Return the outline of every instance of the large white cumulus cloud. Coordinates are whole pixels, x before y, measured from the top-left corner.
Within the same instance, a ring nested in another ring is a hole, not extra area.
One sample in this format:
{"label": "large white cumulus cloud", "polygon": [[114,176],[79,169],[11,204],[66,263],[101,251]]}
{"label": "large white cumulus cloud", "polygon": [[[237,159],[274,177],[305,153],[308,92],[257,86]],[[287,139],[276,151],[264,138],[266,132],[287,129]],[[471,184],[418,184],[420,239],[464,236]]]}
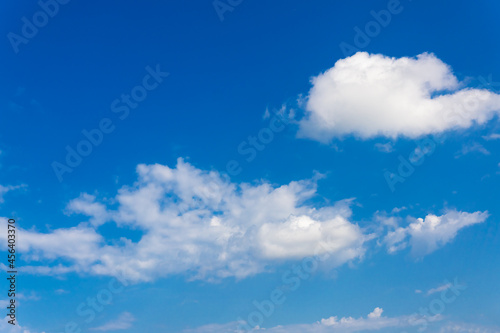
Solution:
{"label": "large white cumulus cloud", "polygon": [[[85,273],[123,277],[136,281],[145,281],[174,274],[189,274],[192,278],[215,279],[229,277],[243,278],[266,270],[268,265],[282,261],[329,253],[330,264],[334,266],[362,257],[365,251],[364,243],[368,238],[356,224],[350,221],[349,200],[341,201],[335,205],[317,209],[304,202],[316,194],[316,182],[311,180],[299,181],[280,186],[273,186],[265,182],[253,184],[234,184],[216,172],[200,170],[180,158],[175,168],[158,164],[137,166],[138,180],[131,186],[123,186],[112,200],[100,202],[92,195],[84,194],[67,205],[67,214],[79,213],[88,216],[87,221],[71,228],[61,228],[44,234],[33,230],[20,230],[19,249],[27,260],[43,262],[61,259],[60,265],[24,267],[28,271],[39,273],[64,273],[71,270]],[[115,223],[119,229],[131,229],[141,233],[141,239],[135,242],[129,239],[109,240],[100,233],[100,227],[107,223]]]}
{"label": "large white cumulus cloud", "polygon": [[327,143],[331,138],[352,135],[365,139],[380,136],[395,138],[400,136],[412,138],[457,128],[467,128],[476,123],[482,124],[493,118],[500,109],[500,96],[487,90],[464,88],[454,75],[450,67],[432,54],[424,53],[414,58],[393,58],[378,54],[369,54],[365,52],[358,52],[353,56],[337,61],[333,67],[312,79],[312,87],[309,93],[306,108],[307,112],[305,118],[301,121],[298,136],[310,138]]}
{"label": "large white cumulus cloud", "polygon": [[[84,215],[84,221],[78,225],[54,229],[49,232],[18,229],[19,240],[17,246],[27,264],[22,266],[23,273],[59,275],[71,272],[119,277],[133,282],[148,281],[181,273],[193,279],[216,280],[229,277],[243,278],[266,271],[286,261],[297,261],[303,258],[316,256],[328,268],[333,268],[354,260],[362,259],[372,239],[382,237],[390,252],[396,252],[409,246],[417,257],[428,255],[452,241],[462,228],[487,220],[488,212],[471,213],[452,211],[440,216],[429,214],[424,218],[414,219],[407,227],[399,227],[395,221],[384,223],[390,227],[389,232],[367,233],[374,228],[361,229],[352,219],[350,205],[353,199],[341,200],[332,205],[316,207],[310,203],[316,192],[316,180],[293,181],[285,185],[277,186],[265,182],[251,183],[234,183],[217,172],[199,169],[179,158],[175,167],[158,164],[148,165],[141,164],[137,167],[138,179],[133,185],[121,187],[115,197],[99,200],[95,196],[84,193],[67,204],[66,213]],[[6,229],[0,229],[0,237],[6,238]],[[109,229],[113,228],[113,238],[109,238]],[[117,235],[130,235],[134,235],[117,239]],[[6,224],[5,218],[0,218],[0,222]],[[115,224],[105,228],[103,224]]]}

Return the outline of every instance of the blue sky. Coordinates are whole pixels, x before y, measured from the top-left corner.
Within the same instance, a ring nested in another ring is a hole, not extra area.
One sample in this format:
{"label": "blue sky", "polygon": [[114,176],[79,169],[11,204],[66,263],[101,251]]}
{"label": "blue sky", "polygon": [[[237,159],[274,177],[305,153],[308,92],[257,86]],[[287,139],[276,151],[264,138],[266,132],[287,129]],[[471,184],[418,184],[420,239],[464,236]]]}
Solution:
{"label": "blue sky", "polygon": [[[0,323],[2,332],[235,332],[419,332],[500,332],[498,275],[499,249],[498,225],[500,76],[498,32],[498,3],[485,2],[408,0],[394,1],[251,1],[247,0],[139,2],[125,1],[111,3],[45,0],[3,4],[0,91],[0,214],[3,254],[6,259],[6,220],[16,218],[18,261],[17,326]],[[0,298],[2,309],[8,300],[5,291]]]}

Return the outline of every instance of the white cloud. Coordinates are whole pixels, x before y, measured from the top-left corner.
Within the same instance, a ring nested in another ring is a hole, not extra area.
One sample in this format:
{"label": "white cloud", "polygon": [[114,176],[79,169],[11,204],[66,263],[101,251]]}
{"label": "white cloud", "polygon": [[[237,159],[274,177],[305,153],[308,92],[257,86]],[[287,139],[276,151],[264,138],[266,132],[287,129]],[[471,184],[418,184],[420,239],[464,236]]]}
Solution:
{"label": "white cloud", "polygon": [[81,225],[77,227],[57,229],[49,233],[41,233],[31,230],[25,230],[19,229],[18,232],[22,233],[23,241],[17,244],[19,251],[23,253],[25,257],[24,259],[36,261],[42,259],[47,259],[52,260],[60,258],[65,258],[77,261],[82,268],[98,260],[99,252],[100,249],[99,244],[103,242],[103,238],[93,229]]}
{"label": "white cloud", "polygon": [[[43,275],[62,275],[71,272],[120,277],[134,282],[149,281],[177,274],[185,274],[191,279],[217,280],[228,277],[243,278],[267,271],[287,260],[297,260],[309,256],[322,256],[328,252],[328,261],[324,263],[325,267],[332,268],[363,258],[369,240],[376,236],[367,233],[351,220],[353,199],[342,200],[331,206],[316,208],[306,202],[317,194],[315,180],[293,181],[286,185],[274,186],[266,182],[236,184],[214,171],[203,171],[179,158],[175,168],[157,164],[137,166],[138,180],[131,186],[122,186],[114,198],[99,203],[96,197],[84,194],[69,203],[65,212],[87,214],[89,220],[74,227],[57,229],[47,232],[20,229],[23,241],[17,245],[27,263],[22,268],[23,273]],[[402,219],[383,216],[376,217],[384,225],[376,230],[391,229],[383,240],[391,253],[411,245],[413,255],[425,255],[448,243],[462,227],[484,221],[489,214],[478,212],[472,214],[453,211],[441,216],[429,215],[424,219],[417,219],[405,228],[399,226]],[[141,238],[137,242],[126,238],[106,239],[98,230],[103,223],[115,223],[118,229],[115,235],[126,229],[138,233]],[[0,236],[5,237],[5,230],[0,228]]]}
{"label": "white cloud", "polygon": [[0,185],[0,203],[3,203],[4,201],[4,195],[9,192],[15,190],[20,189],[26,187],[26,185],[22,184],[24,185],[10,186],[12,185],[6,186],[4,186]]}
{"label": "white cloud", "polygon": [[440,333],[500,333],[500,327],[488,327],[474,324],[458,323],[450,323],[445,326],[441,328]]}
{"label": "white cloud", "polygon": [[470,213],[453,210],[445,213],[444,215],[438,216],[431,214],[427,215],[425,219],[419,218],[414,220],[411,224],[404,228],[400,227],[392,231],[388,232],[384,239],[390,253],[398,251],[408,246],[411,246],[411,251],[414,256],[419,257],[429,254],[442,247],[451,241],[457,235],[458,231],[465,227],[484,222],[489,216],[488,212],[480,212]]}
{"label": "white cloud", "polygon": [[339,264],[355,258],[360,255],[360,251],[353,250],[353,246],[361,246],[362,235],[358,227],[341,216],[336,216],[335,218],[321,222],[317,221],[306,215],[300,216],[292,216],[282,224],[270,223],[263,224],[259,231],[259,238],[262,245],[262,250],[264,255],[269,258],[302,258],[312,254],[317,244],[324,243],[330,243],[329,247],[315,253],[319,255],[328,252],[336,252]]}
{"label": "white cloud", "polygon": [[405,249],[408,245],[405,241],[407,237],[407,229],[405,228],[399,227],[394,230],[389,232],[388,232],[383,241],[387,244],[389,253],[394,253],[401,250]]}
{"label": "white cloud", "polygon": [[95,202],[96,197],[85,193],[81,195],[78,199],[73,200],[68,204],[67,209],[68,214],[74,213],[87,215],[92,217],[89,221],[93,226],[97,226],[101,225],[109,220],[109,217],[107,213],[106,206],[102,204]]}
{"label": "white cloud", "polygon": [[433,288],[427,291],[427,296],[431,295],[435,293],[441,292],[447,290],[452,287],[452,284],[450,283],[446,283],[446,284],[439,286],[435,288]]}
{"label": "white cloud", "polygon": [[390,142],[388,142],[384,144],[380,143],[376,143],[375,146],[375,148],[381,152],[388,153],[389,153],[394,151],[394,147],[392,143]]}
{"label": "white cloud", "polygon": [[131,313],[127,312],[124,312],[116,319],[108,322],[102,325],[97,327],[91,328],[91,330],[104,331],[112,331],[129,329],[132,325],[135,320],[137,320],[135,318]]}
{"label": "white cloud", "polygon": [[433,54],[423,53],[414,58],[393,58],[378,54],[369,54],[365,52],[359,52],[352,56],[338,61],[333,67],[312,79],[312,87],[309,93],[306,109],[306,117],[300,122],[299,137],[305,137],[328,143],[333,137],[342,137],[351,134],[364,139],[379,136],[394,138],[401,136],[412,138],[457,128],[468,128],[476,124],[484,124],[495,116],[500,108],[500,96],[485,89],[465,89],[453,74],[451,68]]}
{"label": "white cloud", "polygon": [[60,295],[64,294],[68,294],[69,292],[69,291],[62,289],[58,289],[54,291],[56,294]]}
{"label": "white cloud", "polygon": [[402,211],[407,210],[408,208],[404,206],[400,207],[396,207],[392,209],[391,213],[398,213]]}
{"label": "white cloud", "polygon": [[378,307],[374,309],[374,311],[369,314],[368,313],[368,318],[371,319],[380,318],[383,312],[383,309]]}
{"label": "white cloud", "polygon": [[460,158],[458,157],[464,156],[471,153],[479,153],[485,155],[490,155],[490,153],[485,147],[480,144],[476,142],[471,142],[473,143],[464,144],[462,145],[462,149],[458,152],[455,154],[455,158]]}
{"label": "white cloud", "polygon": [[[418,319],[424,318],[415,315],[395,317],[382,317],[383,309],[376,307],[366,318],[360,317],[361,318],[345,317],[339,318],[334,316],[321,320],[311,324],[298,324],[282,326],[277,326],[270,328],[262,328],[256,327],[250,330],[247,329],[246,332],[257,332],[280,333],[318,333],[337,332],[342,333],[366,331],[378,331],[384,329],[412,327],[417,327],[419,322]],[[240,329],[244,323],[233,322],[226,324],[212,324],[184,331],[186,333],[222,333],[245,332],[245,330]],[[425,320],[430,321],[436,321],[441,319],[440,315],[431,317],[426,317]]]}
{"label": "white cloud", "polygon": [[[137,166],[138,180],[133,186],[123,186],[112,201],[112,209],[103,203],[99,203],[95,197],[84,194],[68,204],[67,213],[89,214],[89,221],[72,228],[60,228],[47,233],[41,233],[34,230],[23,230],[23,242],[18,245],[26,260],[51,265],[39,266],[24,265],[22,272],[40,274],[62,274],[73,271],[102,275],[125,277],[134,281],[147,281],[174,274],[187,274],[192,278],[218,279],[232,276],[242,278],[265,271],[267,266],[287,260],[329,253],[329,267],[339,265],[364,256],[364,243],[368,238],[356,224],[349,221],[351,213],[349,205],[352,200],[343,200],[332,206],[317,209],[303,202],[316,194],[316,182],[311,180],[299,181],[276,187],[264,182],[253,184],[235,184],[214,171],[203,171],[180,159],[174,169],[160,164]],[[106,240],[98,231],[98,227],[103,223],[115,223],[121,229],[132,229],[143,235],[137,243],[123,237],[117,241]]]}
{"label": "white cloud", "polygon": [[500,134],[498,133],[492,133],[492,134],[485,136],[483,136],[483,140],[484,139],[489,141],[490,140],[496,140],[500,139]]}
{"label": "white cloud", "polygon": [[21,300],[26,300],[37,301],[41,299],[41,296],[37,293],[34,291],[32,291],[28,294],[20,293],[16,293],[16,297]]}
{"label": "white cloud", "polygon": [[326,328],[320,327],[312,331],[314,332],[332,331],[339,332],[354,332],[372,330],[378,330],[393,327],[403,327],[408,325],[408,317],[397,318],[382,317],[383,309],[378,307],[365,318],[360,318],[356,319],[351,317],[344,317],[340,319],[336,317],[331,317],[327,319],[323,319],[319,322]]}
{"label": "white cloud", "polygon": [[[9,317],[2,316],[1,320],[0,321],[0,332],[5,333],[34,333],[36,332],[28,329],[24,326],[19,325],[19,324],[16,320],[16,325],[11,325],[13,324],[8,323]],[[40,333],[44,333],[46,332],[42,332]],[[4,302],[2,301],[0,301],[0,302]]]}

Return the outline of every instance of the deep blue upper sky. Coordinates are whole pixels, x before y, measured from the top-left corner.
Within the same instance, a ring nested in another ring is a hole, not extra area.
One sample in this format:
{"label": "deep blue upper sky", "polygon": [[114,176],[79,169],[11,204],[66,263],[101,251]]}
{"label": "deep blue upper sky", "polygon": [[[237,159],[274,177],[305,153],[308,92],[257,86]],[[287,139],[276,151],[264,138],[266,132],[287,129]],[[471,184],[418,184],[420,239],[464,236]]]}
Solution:
{"label": "deep blue upper sky", "polygon": [[[280,109],[283,103],[294,104],[299,95],[308,96],[311,78],[331,68],[345,56],[338,45],[343,42],[354,45],[355,29],[374,19],[369,12],[386,9],[389,1],[243,1],[220,19],[211,1],[70,1],[15,53],[7,33],[21,34],[23,16],[30,18],[41,9],[36,2],[5,2],[1,11],[0,76],[0,185],[25,185],[4,195],[0,207],[0,216],[16,216],[21,227],[45,233],[61,228],[71,228],[86,220],[85,216],[67,214],[66,205],[82,193],[92,194],[102,201],[115,197],[119,188],[136,182],[136,165],[160,163],[174,168],[180,156],[199,169],[227,172],[227,161],[238,160],[243,170],[230,178],[234,183],[266,181],[276,186],[314,177],[316,171],[326,176],[318,181],[317,195],[308,202],[317,208],[347,198],[355,198],[352,220],[362,227],[372,224],[375,212],[390,212],[396,207],[408,207],[401,216],[423,217],[429,214],[442,215],[448,208],[464,212],[489,211],[488,221],[463,229],[451,243],[422,259],[415,260],[405,251],[390,255],[374,241],[363,261],[344,265],[331,272],[318,275],[304,283],[263,326],[311,323],[332,316],[358,318],[381,306],[388,317],[410,315],[433,299],[415,293],[415,288],[425,292],[457,277],[469,287],[443,314],[448,321],[500,327],[497,283],[499,252],[498,233],[499,141],[482,139],[499,130],[497,118],[487,124],[449,133],[446,139],[404,183],[398,183],[393,193],[386,183],[384,171],[396,172],[400,155],[407,158],[417,145],[413,139],[343,137],[327,144],[296,137],[297,124],[290,124],[249,163],[238,151],[239,144],[269,125],[265,110]],[[361,51],[393,57],[413,57],[428,51],[450,66],[457,77],[472,86],[481,86],[480,78],[492,77],[493,84],[484,88],[500,91],[500,52],[498,18],[500,4],[495,2],[401,0],[402,9]],[[292,263],[275,266],[275,272],[258,274],[239,281],[231,277],[215,283],[189,280],[182,273],[129,287],[90,324],[81,324],[84,330],[102,325],[128,311],[136,320],[126,332],[176,332],[208,324],[232,322],[252,311],[252,300],[266,298]],[[72,273],[57,277],[26,274],[18,282],[25,296],[33,292],[39,299],[23,299],[18,322],[35,332],[62,332],[67,321],[83,322],[74,309],[109,283],[109,277]],[[82,131],[96,129],[103,118],[110,118],[116,129],[103,137],[102,143],[60,182],[53,171],[53,161],[64,163],[67,145],[74,148],[84,138]],[[112,102],[141,84],[149,66],[170,73],[123,121],[111,108]],[[116,238],[117,226],[106,224],[98,228],[103,237]],[[132,228],[120,231],[120,235],[137,242],[142,234]],[[393,152],[380,152],[375,145],[392,142]],[[489,154],[474,149],[461,153],[479,143]],[[53,294],[59,288],[68,292]]]}

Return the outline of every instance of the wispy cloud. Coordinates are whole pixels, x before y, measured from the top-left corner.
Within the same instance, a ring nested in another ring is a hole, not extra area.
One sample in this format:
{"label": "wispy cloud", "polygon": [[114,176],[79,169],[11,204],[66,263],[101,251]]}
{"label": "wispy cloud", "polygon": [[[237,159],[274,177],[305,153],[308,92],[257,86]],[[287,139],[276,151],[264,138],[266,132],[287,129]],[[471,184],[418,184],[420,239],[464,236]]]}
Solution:
{"label": "wispy cloud", "polygon": [[442,285],[435,288],[433,288],[427,291],[426,295],[428,296],[433,294],[436,293],[444,291],[450,289],[452,285],[451,283],[447,283],[447,284]]}
{"label": "wispy cloud", "polygon": [[461,323],[448,323],[447,325],[441,328],[440,333],[500,333],[500,327],[489,327],[475,324]]}
{"label": "wispy cloud", "polygon": [[62,289],[58,289],[54,291],[56,294],[60,295],[64,294],[68,294],[69,292],[69,291]]}
{"label": "wispy cloud", "polygon": [[24,188],[27,186],[23,184],[24,185],[10,186],[12,185],[6,186],[0,185],[0,203],[3,203],[4,201],[4,195],[9,192],[15,190],[19,189]]}
{"label": "wispy cloud", "polygon": [[500,134],[498,133],[493,133],[486,136],[483,136],[483,140],[484,139],[489,141],[490,140],[496,140],[500,139]]}
{"label": "wispy cloud", "polygon": [[41,296],[36,292],[32,291],[28,294],[21,293],[17,293],[16,297],[22,300],[28,300],[37,301],[41,299]]}
{"label": "wispy cloud", "polygon": [[421,218],[416,219],[406,227],[400,227],[388,232],[384,239],[384,243],[387,245],[389,253],[393,253],[410,246],[412,255],[416,257],[421,257],[431,253],[445,245],[453,239],[461,229],[479,223],[485,222],[489,215],[488,211],[470,213],[451,210],[440,216],[430,214],[425,217],[425,219]]}
{"label": "wispy cloud", "polygon": [[380,143],[377,143],[375,144],[375,148],[381,152],[388,153],[395,151],[394,150],[394,145],[390,142],[388,142],[384,144]]}
{"label": "wispy cloud", "polygon": [[110,321],[102,325],[97,327],[91,328],[91,330],[102,331],[108,331],[123,330],[128,329],[133,326],[132,325],[133,323],[136,319],[135,318],[131,313],[127,312],[123,312],[117,319],[113,320]]}
{"label": "wispy cloud", "polygon": [[455,153],[455,158],[459,158],[463,156],[467,155],[471,153],[479,153],[485,155],[490,155],[490,153],[485,147],[480,144],[476,142],[471,142],[473,143],[464,144],[462,145],[462,149],[459,151]]}

